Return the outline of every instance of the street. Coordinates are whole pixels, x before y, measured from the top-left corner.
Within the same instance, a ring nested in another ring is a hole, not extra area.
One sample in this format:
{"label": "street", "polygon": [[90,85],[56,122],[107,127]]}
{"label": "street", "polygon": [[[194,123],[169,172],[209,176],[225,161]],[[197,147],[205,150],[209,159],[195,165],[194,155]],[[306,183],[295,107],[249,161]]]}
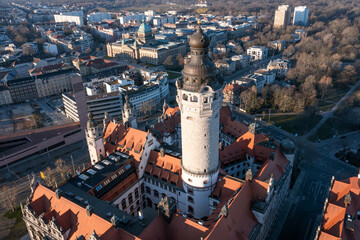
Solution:
{"label": "street", "polygon": [[[358,175],[359,169],[336,158],[334,155],[338,150],[342,149],[344,145],[349,146],[358,145],[355,143],[360,143],[360,135],[358,131],[352,133],[346,134],[345,138],[336,137],[320,142],[313,143],[302,137],[297,137],[287,132],[272,125],[269,125],[262,121],[263,126],[261,132],[272,135],[278,142],[284,138],[288,138],[294,141],[299,152],[298,157],[301,171],[296,181],[297,186],[290,189],[284,208],[278,214],[273,224],[271,233],[268,239],[274,240],[278,239],[283,240],[302,240],[313,239],[317,228],[321,222],[321,215],[324,205],[325,199],[328,197],[330,184],[332,176],[337,180],[341,180]],[[235,111],[235,118],[242,123],[248,125],[254,121],[254,116]]]}
{"label": "street", "polygon": [[[4,186],[11,187],[9,188],[15,187],[16,191],[18,195],[17,199],[17,203],[23,202],[29,197],[30,191],[30,182],[31,174],[33,173],[40,178],[39,172],[45,170],[49,166],[54,168],[54,164],[57,159],[61,158],[65,161],[67,165],[71,167],[72,171],[87,166],[90,160],[86,143],[87,142],[81,141],[62,148],[49,153],[45,153],[41,155],[37,155],[29,157],[8,166],[0,169],[0,176],[1,181],[0,185],[0,189]],[[0,205],[0,214],[8,210],[4,208],[4,206]],[[0,192],[0,202],[4,199],[2,196],[6,192]],[[59,173],[55,176],[59,180],[60,178]],[[74,165],[72,164],[71,155],[73,158]]]}

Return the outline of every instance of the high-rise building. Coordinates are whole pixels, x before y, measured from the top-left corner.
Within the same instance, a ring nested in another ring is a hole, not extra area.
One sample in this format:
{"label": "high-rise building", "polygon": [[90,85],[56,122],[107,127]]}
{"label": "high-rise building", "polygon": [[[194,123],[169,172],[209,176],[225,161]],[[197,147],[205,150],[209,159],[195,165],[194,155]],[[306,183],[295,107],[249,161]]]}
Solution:
{"label": "high-rise building", "polygon": [[193,196],[194,201],[193,205],[193,213],[194,217],[199,218],[209,215],[209,206],[205,203],[213,190],[217,181],[219,170],[219,120],[220,110],[222,103],[222,85],[216,76],[216,69],[215,65],[210,59],[208,53],[208,47],[210,43],[210,39],[203,32],[201,28],[197,28],[196,33],[191,36],[189,44],[191,49],[191,58],[182,71],[183,77],[183,84],[177,82],[177,101],[180,109],[181,115],[182,155],[182,178],[185,191]]}
{"label": "high-rise building", "polygon": [[279,27],[286,26],[290,24],[291,11],[291,7],[288,5],[282,5],[278,7],[278,8],[275,12],[274,23],[274,27]]}
{"label": "high-rise building", "polygon": [[308,8],[305,6],[299,6],[295,7],[294,11],[293,24],[296,25],[306,26],[307,24],[309,12]]}

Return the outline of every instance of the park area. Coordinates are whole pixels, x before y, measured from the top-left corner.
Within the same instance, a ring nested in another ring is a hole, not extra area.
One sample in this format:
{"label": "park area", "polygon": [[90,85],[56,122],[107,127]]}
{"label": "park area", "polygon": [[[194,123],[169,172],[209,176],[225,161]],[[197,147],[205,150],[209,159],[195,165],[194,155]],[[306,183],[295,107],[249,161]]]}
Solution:
{"label": "park area", "polygon": [[270,121],[271,122],[276,126],[295,135],[303,135],[305,134],[315,126],[322,118],[320,115],[307,116],[303,114],[299,114],[299,115],[294,114],[290,115],[285,114],[283,115],[277,115],[271,116]]}

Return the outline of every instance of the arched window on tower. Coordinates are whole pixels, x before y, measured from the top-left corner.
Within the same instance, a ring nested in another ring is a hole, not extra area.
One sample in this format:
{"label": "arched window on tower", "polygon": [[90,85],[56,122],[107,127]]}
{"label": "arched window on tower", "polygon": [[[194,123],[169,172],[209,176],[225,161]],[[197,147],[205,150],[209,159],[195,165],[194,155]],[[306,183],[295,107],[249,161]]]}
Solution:
{"label": "arched window on tower", "polygon": [[183,94],[183,100],[188,101],[188,96],[185,94]]}
{"label": "arched window on tower", "polygon": [[197,96],[192,96],[192,100],[190,101],[194,102],[198,102],[198,100]]}
{"label": "arched window on tower", "polygon": [[194,214],[194,210],[192,206],[188,206],[188,213],[193,214]]}

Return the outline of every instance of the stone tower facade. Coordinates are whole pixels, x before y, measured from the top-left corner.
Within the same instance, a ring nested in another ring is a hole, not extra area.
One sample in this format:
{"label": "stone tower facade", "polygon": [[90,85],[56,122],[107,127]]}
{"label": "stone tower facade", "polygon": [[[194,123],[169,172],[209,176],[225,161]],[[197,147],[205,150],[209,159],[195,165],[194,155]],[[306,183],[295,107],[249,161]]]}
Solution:
{"label": "stone tower facade", "polygon": [[210,40],[203,32],[199,26],[194,34],[190,37],[191,56],[190,60],[186,63],[182,72],[183,78],[183,82],[177,81],[177,100],[181,113],[182,156],[182,176],[184,187],[188,195],[188,214],[192,215],[196,218],[201,218],[209,215],[209,197],[217,181],[219,170],[219,124],[220,110],[222,103],[222,83],[217,77],[216,67],[209,57],[208,48]]}
{"label": "stone tower facade", "polygon": [[131,103],[129,102],[129,98],[126,94],[125,101],[122,114],[123,123],[124,125],[128,124],[133,128],[137,128],[137,123],[136,116],[133,111]]}
{"label": "stone tower facade", "polygon": [[105,152],[102,132],[97,124],[93,119],[91,113],[88,113],[88,118],[86,130],[86,138],[91,162],[94,166],[97,162],[101,160],[101,157],[105,156]]}

